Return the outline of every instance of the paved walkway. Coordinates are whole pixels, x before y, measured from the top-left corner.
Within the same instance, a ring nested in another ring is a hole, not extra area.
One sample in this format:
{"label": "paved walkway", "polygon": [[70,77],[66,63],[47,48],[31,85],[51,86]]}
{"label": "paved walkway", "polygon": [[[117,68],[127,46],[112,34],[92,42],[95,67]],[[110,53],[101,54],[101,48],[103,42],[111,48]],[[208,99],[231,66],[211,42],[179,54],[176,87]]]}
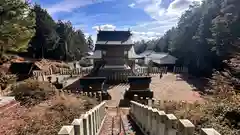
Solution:
{"label": "paved walkway", "polygon": [[112,99],[107,101],[107,102],[106,106],[113,107],[117,107],[119,104],[121,99],[124,99],[124,96],[125,90],[129,88],[129,85],[127,84],[118,84],[120,85],[109,86],[108,91],[108,92],[111,96]]}
{"label": "paved walkway", "polygon": [[129,109],[127,108],[121,108],[118,110],[115,108],[108,108],[107,111],[106,119],[105,120],[102,128],[99,135],[143,135],[136,125],[132,122],[128,114],[129,114]]}

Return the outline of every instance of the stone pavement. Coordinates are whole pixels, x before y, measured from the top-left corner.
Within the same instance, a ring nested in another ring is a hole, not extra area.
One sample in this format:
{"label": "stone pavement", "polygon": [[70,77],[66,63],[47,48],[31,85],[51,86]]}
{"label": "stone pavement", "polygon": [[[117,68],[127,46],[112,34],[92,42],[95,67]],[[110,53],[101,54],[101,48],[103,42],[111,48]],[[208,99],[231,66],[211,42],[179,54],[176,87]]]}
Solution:
{"label": "stone pavement", "polygon": [[119,108],[119,111],[117,111],[117,108],[113,108],[111,107],[107,109],[106,119],[105,120],[102,128],[99,135],[143,135],[140,131],[129,118],[129,108]]}
{"label": "stone pavement", "polygon": [[109,86],[108,92],[111,96],[112,99],[107,101],[106,104],[106,106],[111,107],[117,107],[119,104],[121,99],[124,99],[124,96],[125,90],[129,88],[129,85],[127,84],[117,84],[119,85]]}

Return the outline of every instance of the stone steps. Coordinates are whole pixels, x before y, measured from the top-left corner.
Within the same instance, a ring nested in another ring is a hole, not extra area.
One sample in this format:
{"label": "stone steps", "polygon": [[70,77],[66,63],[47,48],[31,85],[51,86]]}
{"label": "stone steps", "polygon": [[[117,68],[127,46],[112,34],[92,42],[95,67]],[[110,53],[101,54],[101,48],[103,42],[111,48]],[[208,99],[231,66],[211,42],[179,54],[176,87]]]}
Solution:
{"label": "stone steps", "polygon": [[[143,134],[139,132],[139,131],[130,120],[128,116],[128,110],[124,109],[120,109],[118,114],[117,115],[117,110],[114,106],[114,108],[108,108],[105,121],[104,122],[103,126],[99,135],[143,135]],[[120,116],[119,114],[121,114],[121,118],[120,120]],[[121,123],[121,119],[122,119],[122,123]],[[120,123],[122,124],[121,126],[120,124]],[[121,130],[120,128],[121,127]],[[124,134],[125,133],[127,134]]]}

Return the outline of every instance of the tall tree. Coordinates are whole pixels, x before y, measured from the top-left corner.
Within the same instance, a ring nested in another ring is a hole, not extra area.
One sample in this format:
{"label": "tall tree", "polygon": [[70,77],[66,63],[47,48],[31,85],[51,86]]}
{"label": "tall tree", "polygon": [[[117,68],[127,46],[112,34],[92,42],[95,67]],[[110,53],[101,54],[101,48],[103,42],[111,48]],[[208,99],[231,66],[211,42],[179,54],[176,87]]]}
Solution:
{"label": "tall tree", "polygon": [[56,30],[60,38],[59,45],[58,43],[58,48],[60,54],[62,54],[57,56],[65,56],[60,59],[70,60],[75,59],[80,59],[83,55],[83,53],[88,51],[87,46],[87,45],[84,34],[83,33],[81,30],[75,30],[72,25],[70,21],[66,22],[63,22],[59,20],[57,24],[57,26],[58,26]]}
{"label": "tall tree", "polygon": [[74,34],[72,40],[73,41],[70,46],[70,51],[74,57],[74,59],[79,60],[85,55],[85,52],[88,52],[88,47],[87,42],[85,38],[85,36],[81,30],[78,30],[74,31]]}
{"label": "tall tree", "polygon": [[28,44],[30,40],[33,36],[35,32],[34,28],[35,24],[35,16],[33,12],[31,12],[30,6],[25,2],[21,0],[1,0],[0,3],[0,51],[1,49],[0,55],[1,53],[2,55],[4,50],[23,51],[26,49]]}
{"label": "tall tree", "polygon": [[57,26],[53,19],[52,18],[48,13],[48,12],[40,7],[40,5],[34,5],[33,11],[35,12],[36,16],[36,25],[35,30],[36,28],[36,33],[34,37],[32,38],[31,42],[31,46],[29,47],[29,51],[35,55],[37,57],[43,57],[53,50],[56,49],[57,46],[60,38],[56,32],[56,28]]}
{"label": "tall tree", "polygon": [[201,4],[197,3],[193,3],[186,12],[183,13],[179,20],[178,25],[165,33],[164,36],[160,37],[156,46],[153,50],[161,51],[165,51],[169,50],[170,53],[178,58],[178,63],[188,67],[190,72],[195,75],[211,75],[213,69],[217,69],[222,68],[223,61],[232,57],[233,52],[236,52],[240,48],[238,44],[240,37],[240,9],[236,7],[240,6],[240,0],[204,0]]}
{"label": "tall tree", "polygon": [[94,45],[91,35],[87,37],[87,41],[88,47],[90,51],[93,51],[94,47]]}

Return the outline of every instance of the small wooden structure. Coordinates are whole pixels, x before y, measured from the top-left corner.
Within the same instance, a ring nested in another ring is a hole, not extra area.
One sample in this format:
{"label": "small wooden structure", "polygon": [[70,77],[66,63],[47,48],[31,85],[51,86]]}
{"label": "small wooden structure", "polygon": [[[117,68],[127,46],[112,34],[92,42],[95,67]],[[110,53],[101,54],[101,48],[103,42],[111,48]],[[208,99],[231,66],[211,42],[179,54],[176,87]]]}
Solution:
{"label": "small wooden structure", "polygon": [[21,62],[12,62],[9,68],[9,72],[13,74],[17,74],[18,78],[18,80],[23,80],[29,78],[31,75],[32,77],[33,71],[34,70],[40,70],[40,69],[37,65],[36,66],[34,62],[30,62],[25,61]]}
{"label": "small wooden structure", "polygon": [[130,76],[128,77],[128,81],[130,84],[130,88],[126,91],[124,95],[124,99],[131,100],[133,100],[134,96],[135,95],[139,95],[137,96],[141,97],[145,98],[143,99],[150,98],[148,99],[153,98],[153,91],[150,90],[151,77],[149,76]]}

